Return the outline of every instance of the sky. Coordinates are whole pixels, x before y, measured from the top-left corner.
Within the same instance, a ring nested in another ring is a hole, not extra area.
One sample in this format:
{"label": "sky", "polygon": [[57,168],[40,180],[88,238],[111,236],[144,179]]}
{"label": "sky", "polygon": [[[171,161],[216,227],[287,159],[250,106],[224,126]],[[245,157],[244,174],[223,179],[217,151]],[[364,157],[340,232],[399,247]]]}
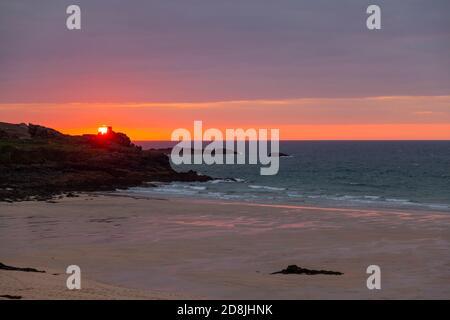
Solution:
{"label": "sky", "polygon": [[[1,0],[0,8],[0,121],[40,123],[73,134],[95,131],[98,125],[107,124],[130,135],[134,140],[169,139],[172,130],[183,127],[191,130],[194,120],[202,120],[205,127],[226,128],[280,128],[281,139],[450,139],[450,2],[446,0],[399,0],[395,1],[333,0],[226,0],[132,0],[128,1],[110,0],[19,0],[9,1]],[[382,30],[370,31],[366,28],[366,9],[371,3],[381,6]],[[82,30],[70,31],[66,28],[66,7],[74,3],[81,7]]]}

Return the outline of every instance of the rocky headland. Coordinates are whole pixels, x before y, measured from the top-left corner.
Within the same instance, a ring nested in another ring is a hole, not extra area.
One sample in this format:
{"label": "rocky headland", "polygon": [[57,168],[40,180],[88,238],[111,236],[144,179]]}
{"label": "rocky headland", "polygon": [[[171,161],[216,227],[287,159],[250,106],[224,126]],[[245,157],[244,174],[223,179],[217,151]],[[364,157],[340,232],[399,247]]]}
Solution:
{"label": "rocky headland", "polygon": [[181,173],[172,169],[166,150],[144,150],[139,146],[134,145],[125,134],[112,131],[105,134],[93,134],[77,136],[65,135],[53,129],[31,124],[12,124],[0,122],[0,201],[37,200],[45,200],[64,193],[96,191],[107,191],[143,185],[147,185],[151,181],[169,182],[174,181],[208,181],[210,177],[197,175],[194,171]]}

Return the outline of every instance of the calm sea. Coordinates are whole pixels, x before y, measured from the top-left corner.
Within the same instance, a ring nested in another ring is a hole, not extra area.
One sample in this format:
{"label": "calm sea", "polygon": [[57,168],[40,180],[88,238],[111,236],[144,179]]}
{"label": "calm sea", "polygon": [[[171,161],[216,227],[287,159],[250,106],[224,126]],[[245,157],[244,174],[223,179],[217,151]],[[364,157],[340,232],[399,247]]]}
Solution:
{"label": "calm sea", "polygon": [[[160,194],[199,198],[200,197],[243,201],[274,202],[278,203],[369,207],[424,208],[450,211],[450,141],[281,141],[279,151],[290,156],[280,158],[280,172],[274,176],[260,176],[259,171],[260,165],[190,165],[174,166],[175,170],[183,171],[191,169],[218,179],[205,183],[179,183],[161,184],[154,188],[133,188],[132,192],[147,194]],[[172,142],[155,141],[135,142],[145,148],[161,148],[173,146]]]}

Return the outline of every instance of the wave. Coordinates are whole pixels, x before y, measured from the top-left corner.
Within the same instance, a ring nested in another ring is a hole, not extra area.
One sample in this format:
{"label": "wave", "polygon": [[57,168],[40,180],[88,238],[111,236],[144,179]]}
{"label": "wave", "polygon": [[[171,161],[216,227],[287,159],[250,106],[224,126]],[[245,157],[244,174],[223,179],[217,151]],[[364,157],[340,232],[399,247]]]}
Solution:
{"label": "wave", "polygon": [[269,201],[279,203],[298,203],[296,202],[309,203],[312,205],[320,205],[362,207],[375,207],[379,206],[393,208],[425,208],[437,210],[450,210],[450,205],[442,203],[428,203],[415,201],[410,199],[387,197],[369,194],[365,195],[343,194],[339,195],[321,194],[312,194],[286,188],[262,185],[232,184],[233,180],[229,179],[219,179],[208,182],[196,184],[188,183],[160,183],[156,186],[131,188],[122,192],[131,192],[135,194],[148,195],[152,193],[160,195],[190,197],[202,197],[211,199],[233,200],[263,202]]}
{"label": "wave", "polygon": [[283,191],[287,189],[285,188],[275,187],[267,186],[253,185],[249,185],[249,188],[256,189],[261,189],[275,191]]}
{"label": "wave", "polygon": [[327,195],[309,195],[308,198],[313,199],[319,199],[335,201],[340,202],[346,204],[355,204],[378,205],[383,205],[389,207],[398,207],[396,208],[405,207],[420,207],[434,209],[441,209],[446,210],[450,209],[450,205],[445,204],[433,203],[423,203],[415,201],[409,199],[393,198],[386,198],[381,196],[367,195],[341,195],[337,196]]}
{"label": "wave", "polygon": [[246,181],[244,179],[236,178],[227,178],[225,179],[216,179],[208,181],[208,183],[214,184],[223,183],[234,183],[236,182],[241,183]]}

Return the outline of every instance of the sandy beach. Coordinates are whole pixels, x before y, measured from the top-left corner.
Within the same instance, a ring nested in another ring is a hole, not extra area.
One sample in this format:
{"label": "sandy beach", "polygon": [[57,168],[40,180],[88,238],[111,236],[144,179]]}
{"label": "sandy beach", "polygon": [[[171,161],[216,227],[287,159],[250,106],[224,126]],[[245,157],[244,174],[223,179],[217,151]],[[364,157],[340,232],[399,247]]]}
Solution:
{"label": "sandy beach", "polygon": [[[176,198],[139,198],[114,195],[87,194],[74,198],[66,198],[51,202],[30,202],[0,203],[0,262],[17,267],[33,267],[47,273],[34,273],[0,270],[0,295],[20,296],[24,299],[187,299],[195,298],[220,299],[411,299],[450,299],[450,216],[448,212],[431,211],[328,208],[262,204]],[[270,275],[293,264],[306,268],[340,271],[344,275]],[[65,268],[70,265],[79,265],[82,273],[82,290],[67,290]],[[382,290],[368,290],[366,286],[366,268],[370,265],[379,265],[382,273]]]}

